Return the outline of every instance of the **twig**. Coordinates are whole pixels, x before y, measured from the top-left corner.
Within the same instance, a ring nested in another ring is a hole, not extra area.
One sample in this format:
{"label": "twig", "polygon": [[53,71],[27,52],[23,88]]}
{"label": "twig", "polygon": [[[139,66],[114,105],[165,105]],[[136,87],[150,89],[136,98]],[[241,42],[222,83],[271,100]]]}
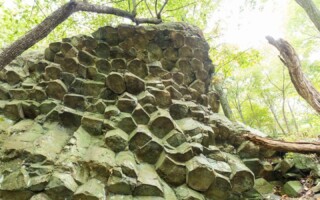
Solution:
{"label": "twig", "polygon": [[150,13],[153,18],[154,16],[147,2],[146,1],[146,0],[143,1],[145,2],[147,9],[149,10],[149,14]]}
{"label": "twig", "polygon": [[187,4],[183,6],[171,9],[165,11],[169,12],[178,10],[189,6],[197,3],[198,2],[193,2],[188,4]]}
{"label": "twig", "polygon": [[164,8],[168,2],[170,0],[165,0],[165,1],[161,8],[157,14],[157,18],[160,19],[161,19],[161,14]]}

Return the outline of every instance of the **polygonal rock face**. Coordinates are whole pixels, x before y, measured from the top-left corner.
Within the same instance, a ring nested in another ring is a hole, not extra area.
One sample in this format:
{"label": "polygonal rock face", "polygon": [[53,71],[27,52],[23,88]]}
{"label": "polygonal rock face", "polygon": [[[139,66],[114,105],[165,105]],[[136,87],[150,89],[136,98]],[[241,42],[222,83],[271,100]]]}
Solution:
{"label": "polygonal rock face", "polygon": [[115,93],[118,94],[122,94],[126,89],[125,81],[124,80],[123,76],[119,73],[110,73],[106,80],[106,83],[109,88]]}
{"label": "polygonal rock face", "polygon": [[189,187],[198,191],[206,191],[210,186],[215,179],[215,173],[210,164],[205,158],[201,157],[195,157],[186,163],[187,171],[187,183]]}
{"label": "polygonal rock face", "polygon": [[[241,161],[224,154],[215,144],[215,136],[224,142],[230,141],[234,131],[231,122],[225,121],[213,114],[208,105],[217,110],[217,99],[207,95],[213,66],[208,56],[208,48],[197,28],[181,23],[174,23],[148,27],[124,25],[114,28],[109,26],[100,28],[90,36],[83,35],[66,38],[61,42],[52,43],[45,51],[44,60],[29,60],[25,62],[14,62],[0,72],[0,97],[1,101],[0,114],[4,119],[0,119],[0,178],[2,182],[0,188],[0,198],[25,200],[52,199],[160,199],[181,200],[227,199],[235,193],[239,194],[253,187],[254,175]],[[248,148],[237,145],[237,149],[244,154]]]}
{"label": "polygonal rock face", "polygon": [[123,131],[120,129],[114,129],[116,130],[111,130],[106,133],[105,137],[105,141],[108,147],[109,147],[115,152],[123,151],[126,148],[128,140],[128,134],[127,134]]}

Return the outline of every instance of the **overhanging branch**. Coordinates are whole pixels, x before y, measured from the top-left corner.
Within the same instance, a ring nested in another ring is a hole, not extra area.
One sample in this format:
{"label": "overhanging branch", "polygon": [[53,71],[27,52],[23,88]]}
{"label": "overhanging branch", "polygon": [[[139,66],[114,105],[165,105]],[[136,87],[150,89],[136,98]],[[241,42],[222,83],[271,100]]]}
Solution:
{"label": "overhanging branch", "polygon": [[14,42],[0,53],[0,70],[4,68],[8,64],[18,56],[38,42],[42,39],[46,37],[50,32],[63,22],[71,15],[76,12],[82,11],[87,12],[92,12],[104,14],[109,14],[129,19],[137,24],[145,23],[158,24],[162,22],[162,19],[148,18],[136,18],[135,15],[129,12],[119,9],[106,6],[92,4],[85,2],[70,1],[55,11],[49,16],[46,18],[39,24],[24,35]]}
{"label": "overhanging branch", "polygon": [[312,84],[306,77],[302,71],[301,67],[301,63],[297,54],[292,46],[286,41],[282,39],[276,40],[273,38],[269,36],[266,37],[266,38],[270,44],[274,46],[278,49],[280,53],[280,57],[281,61],[285,64],[288,69],[290,75],[291,81],[293,84],[295,88],[301,97],[305,99],[312,107],[316,112],[320,113],[320,93],[316,90]]}

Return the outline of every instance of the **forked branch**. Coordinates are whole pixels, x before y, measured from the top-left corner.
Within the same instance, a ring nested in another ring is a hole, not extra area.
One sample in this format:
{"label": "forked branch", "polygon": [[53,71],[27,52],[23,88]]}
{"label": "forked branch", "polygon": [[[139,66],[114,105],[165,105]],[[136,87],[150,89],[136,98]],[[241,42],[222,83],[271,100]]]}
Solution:
{"label": "forked branch", "polygon": [[109,14],[129,19],[137,24],[148,23],[154,24],[158,24],[162,22],[162,20],[158,18],[136,18],[135,13],[131,13],[123,10],[111,7],[93,4],[85,2],[70,1],[64,5],[59,8],[46,18],[39,24],[28,32],[23,36],[18,39],[0,53],[0,70],[4,68],[8,64],[18,56],[31,47],[39,41],[44,38],[54,29],[63,22],[70,16],[74,13],[79,11],[90,12],[105,14]]}

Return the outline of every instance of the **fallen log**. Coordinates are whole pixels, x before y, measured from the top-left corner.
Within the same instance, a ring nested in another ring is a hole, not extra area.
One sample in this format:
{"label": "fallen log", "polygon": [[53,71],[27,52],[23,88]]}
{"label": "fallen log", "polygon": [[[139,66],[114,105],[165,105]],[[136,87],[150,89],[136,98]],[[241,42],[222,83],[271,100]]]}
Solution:
{"label": "fallen log", "polygon": [[271,139],[272,138],[267,138],[251,134],[248,133],[243,135],[244,138],[252,142],[257,145],[262,146],[269,149],[281,152],[292,152],[305,154],[316,153],[320,153],[320,142],[289,142]]}

